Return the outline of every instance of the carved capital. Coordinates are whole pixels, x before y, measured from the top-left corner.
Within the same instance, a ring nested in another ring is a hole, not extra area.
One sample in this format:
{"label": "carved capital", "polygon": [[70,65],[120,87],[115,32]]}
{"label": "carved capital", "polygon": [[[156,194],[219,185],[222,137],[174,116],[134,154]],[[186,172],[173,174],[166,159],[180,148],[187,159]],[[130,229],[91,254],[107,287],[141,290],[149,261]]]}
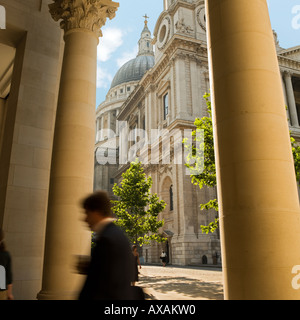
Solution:
{"label": "carved capital", "polygon": [[119,4],[110,0],[52,0],[55,2],[49,5],[49,10],[53,19],[56,21],[62,20],[60,24],[61,28],[66,32],[73,29],[80,28],[89,30],[95,33],[98,37],[102,36],[101,28],[105,25],[107,18],[112,19],[115,17]]}
{"label": "carved capital", "polygon": [[290,78],[291,80],[292,75],[292,71],[288,70],[283,70],[283,72],[282,72],[285,79]]}

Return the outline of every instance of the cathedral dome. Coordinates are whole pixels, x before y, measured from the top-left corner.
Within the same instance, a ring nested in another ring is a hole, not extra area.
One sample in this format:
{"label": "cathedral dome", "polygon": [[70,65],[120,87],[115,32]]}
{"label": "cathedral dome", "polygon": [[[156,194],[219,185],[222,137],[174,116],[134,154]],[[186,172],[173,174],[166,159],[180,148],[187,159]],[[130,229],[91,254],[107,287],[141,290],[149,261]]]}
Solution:
{"label": "cathedral dome", "polygon": [[111,87],[112,88],[113,88],[121,84],[126,83],[133,81],[137,81],[141,80],[144,75],[149,69],[153,67],[155,62],[154,57],[153,55],[140,55],[136,57],[136,58],[129,61],[122,66],[116,74],[112,82]]}
{"label": "cathedral dome", "polygon": [[147,21],[148,17],[144,16],[145,20],[145,24],[139,42],[139,50],[138,54],[136,58],[129,61],[122,66],[116,74],[113,80],[111,85],[111,89],[121,84],[127,83],[133,81],[140,81],[143,77],[146,72],[154,66],[155,62],[151,33],[148,28]]}

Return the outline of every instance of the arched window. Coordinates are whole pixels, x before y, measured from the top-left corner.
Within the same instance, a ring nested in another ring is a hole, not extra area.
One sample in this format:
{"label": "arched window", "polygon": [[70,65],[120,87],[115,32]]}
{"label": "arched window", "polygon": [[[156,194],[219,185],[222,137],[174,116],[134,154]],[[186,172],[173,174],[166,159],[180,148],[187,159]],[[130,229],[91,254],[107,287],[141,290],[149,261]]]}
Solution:
{"label": "arched window", "polygon": [[173,185],[171,185],[169,190],[170,196],[170,211],[173,211],[174,206],[173,205]]}

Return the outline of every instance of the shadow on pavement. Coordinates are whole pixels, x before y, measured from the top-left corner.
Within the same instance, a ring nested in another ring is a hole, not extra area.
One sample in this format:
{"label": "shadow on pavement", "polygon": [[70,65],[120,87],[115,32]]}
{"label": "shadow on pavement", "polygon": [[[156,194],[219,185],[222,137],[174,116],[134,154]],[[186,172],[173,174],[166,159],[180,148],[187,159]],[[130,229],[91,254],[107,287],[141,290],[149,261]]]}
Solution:
{"label": "shadow on pavement", "polygon": [[224,299],[223,294],[223,287],[220,283],[205,282],[184,277],[154,277],[144,276],[144,275],[140,277],[139,285],[143,287],[147,287],[152,288],[155,292],[164,293],[177,293],[187,297],[188,298],[200,299],[222,300]]}

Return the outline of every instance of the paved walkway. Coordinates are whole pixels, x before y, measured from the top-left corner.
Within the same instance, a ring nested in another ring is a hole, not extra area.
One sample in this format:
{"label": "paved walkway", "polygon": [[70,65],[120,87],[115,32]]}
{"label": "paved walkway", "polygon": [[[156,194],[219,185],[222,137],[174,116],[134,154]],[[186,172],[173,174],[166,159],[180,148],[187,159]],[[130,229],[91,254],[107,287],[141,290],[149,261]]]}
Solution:
{"label": "paved walkway", "polygon": [[223,300],[223,285],[222,272],[220,268],[198,267],[182,267],[168,266],[164,267],[160,266],[156,266],[142,265],[142,269],[140,269],[140,275],[138,285],[143,287],[148,299],[151,300]]}

